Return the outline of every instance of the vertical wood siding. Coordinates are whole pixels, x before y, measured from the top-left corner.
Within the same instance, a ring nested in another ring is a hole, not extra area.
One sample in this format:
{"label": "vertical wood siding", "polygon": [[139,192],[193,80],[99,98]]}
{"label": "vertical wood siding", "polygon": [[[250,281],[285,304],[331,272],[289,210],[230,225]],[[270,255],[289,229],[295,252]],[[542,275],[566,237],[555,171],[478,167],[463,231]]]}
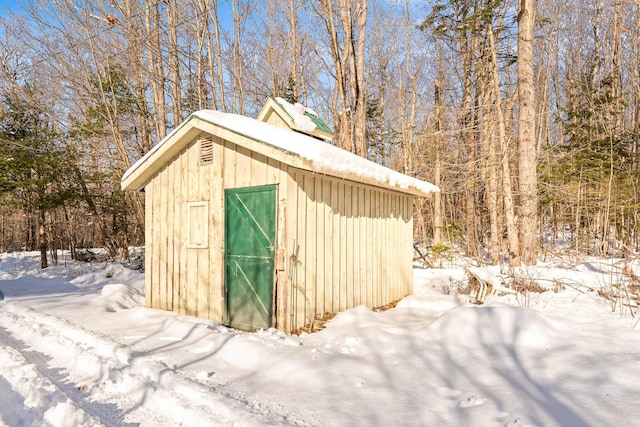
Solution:
{"label": "vertical wood siding", "polygon": [[295,184],[290,186],[288,193],[289,204],[297,208],[287,215],[288,238],[286,244],[288,258],[296,258],[298,262],[290,262],[289,279],[291,312],[290,329],[296,329],[312,322],[315,316],[328,312],[338,312],[362,304],[374,308],[404,297],[412,292],[412,196],[290,168],[289,173]]}
{"label": "vertical wood siding", "polygon": [[[146,187],[146,264],[145,289],[147,306],[220,321],[224,315],[224,205],[224,189],[273,184],[278,185],[277,242],[284,255],[283,269],[276,271],[275,326],[288,331],[301,327],[313,321],[315,316],[328,312],[338,312],[362,304],[372,308],[386,304],[412,293],[412,196],[296,169],[214,136],[213,141],[213,163],[201,165],[199,161],[199,146],[197,138],[160,170]],[[189,246],[189,203],[206,201],[209,224],[203,228],[207,234],[203,247]]]}
{"label": "vertical wood siding", "polygon": [[[199,145],[197,138],[160,170],[145,188],[146,198],[146,263],[145,288],[146,306],[221,321],[224,313],[224,244],[223,239],[224,231],[223,203],[224,189],[279,183],[286,174],[280,163],[213,136],[213,163],[201,165]],[[193,202],[207,202],[208,226],[201,228],[207,232],[205,247],[189,247],[190,213],[189,204]],[[280,221],[285,222],[284,216],[279,214]]]}
{"label": "vertical wood siding", "polygon": [[223,240],[224,232],[224,219],[222,213],[224,210],[223,202],[224,198],[224,191],[223,169],[218,162],[224,157],[224,144],[218,139],[214,137],[213,152],[213,162],[209,167],[209,172],[211,177],[209,197],[210,205],[210,230],[209,263],[210,267],[209,298],[210,303],[209,312],[209,318],[215,320],[222,321],[224,314],[224,290],[223,286],[224,274],[224,270],[221,263],[223,258],[224,252]]}
{"label": "vertical wood siding", "polygon": [[200,151],[197,142],[190,146],[186,153],[182,156],[186,161],[186,165],[184,173],[187,183],[183,191],[187,198],[186,203],[181,203],[186,207],[187,219],[184,223],[175,225],[181,228],[182,239],[181,244],[186,247],[187,267],[185,272],[186,276],[186,287],[185,291],[184,310],[185,314],[193,316],[197,316],[197,309],[198,305],[197,296],[197,289],[201,285],[198,281],[199,276],[198,267],[198,259],[199,253],[206,249],[199,249],[187,247],[189,223],[192,221],[187,202],[202,201],[199,197],[200,174],[199,173],[198,160]]}

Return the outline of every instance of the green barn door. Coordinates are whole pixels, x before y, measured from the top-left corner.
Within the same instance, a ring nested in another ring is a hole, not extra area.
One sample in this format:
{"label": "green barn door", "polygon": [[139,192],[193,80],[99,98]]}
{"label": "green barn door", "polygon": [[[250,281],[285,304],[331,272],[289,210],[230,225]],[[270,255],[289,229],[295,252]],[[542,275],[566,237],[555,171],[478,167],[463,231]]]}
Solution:
{"label": "green barn door", "polygon": [[226,308],[225,317],[227,325],[245,330],[252,330],[272,327],[274,276],[274,263],[276,227],[276,186],[264,186],[225,190],[225,298]]}

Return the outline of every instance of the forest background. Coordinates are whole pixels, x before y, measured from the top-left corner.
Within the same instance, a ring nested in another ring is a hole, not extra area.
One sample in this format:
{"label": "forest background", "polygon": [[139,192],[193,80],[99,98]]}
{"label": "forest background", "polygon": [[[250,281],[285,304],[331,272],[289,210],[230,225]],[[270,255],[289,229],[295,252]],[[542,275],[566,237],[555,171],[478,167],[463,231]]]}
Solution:
{"label": "forest background", "polygon": [[408,1],[356,0],[27,0],[2,11],[0,29],[0,251],[41,249],[43,268],[62,248],[80,256],[79,248],[106,247],[113,258],[127,258],[126,247],[144,244],[144,195],[121,192],[120,179],[124,171],[194,110],[213,109],[254,117],[269,95],[308,105],[335,128],[334,144],[381,164],[439,185],[442,193],[416,202],[415,231],[435,256],[454,248],[489,261],[532,264],[560,240],[577,253],[598,255],[627,254],[638,251],[640,104],[640,2],[636,0],[490,0]]}

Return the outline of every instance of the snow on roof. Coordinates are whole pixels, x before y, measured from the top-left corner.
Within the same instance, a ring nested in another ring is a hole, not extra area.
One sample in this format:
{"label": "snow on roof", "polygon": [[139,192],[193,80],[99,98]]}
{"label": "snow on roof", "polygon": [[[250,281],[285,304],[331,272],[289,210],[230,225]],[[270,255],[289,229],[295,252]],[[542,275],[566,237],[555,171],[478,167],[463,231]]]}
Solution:
{"label": "snow on roof", "polygon": [[312,110],[299,103],[292,104],[280,97],[275,97],[276,101],[281,105],[289,116],[293,119],[296,129],[305,132],[312,132],[317,127],[313,120],[304,113],[308,113],[317,116],[317,114]]}
{"label": "snow on roof", "polygon": [[[211,110],[201,110],[195,112],[180,125],[126,171],[122,179],[123,184],[157,152],[194,118],[220,127],[258,142],[271,146],[303,160],[312,171],[338,177],[347,177],[369,183],[405,190],[409,193],[427,195],[431,193],[440,191],[438,187],[430,183],[403,174],[358,156],[354,154],[312,137],[244,116]],[[148,167],[154,163],[152,159]]]}
{"label": "snow on roof", "polygon": [[403,174],[368,160],[342,149],[303,134],[295,133],[279,127],[248,117],[211,110],[201,110],[192,115],[210,123],[215,124],[250,138],[270,145],[301,157],[311,163],[314,169],[319,172],[340,176],[346,174],[354,175],[387,186],[398,187],[402,189],[415,189],[424,194],[438,192],[439,188],[432,184]]}

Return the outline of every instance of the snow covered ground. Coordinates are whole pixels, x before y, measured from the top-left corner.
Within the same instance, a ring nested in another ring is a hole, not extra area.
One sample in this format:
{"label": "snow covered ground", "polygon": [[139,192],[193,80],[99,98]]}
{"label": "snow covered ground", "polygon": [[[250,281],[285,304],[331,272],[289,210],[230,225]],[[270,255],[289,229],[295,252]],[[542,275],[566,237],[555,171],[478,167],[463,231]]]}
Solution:
{"label": "snow covered ground", "polygon": [[[143,308],[143,274],[116,264],[80,264],[61,259],[60,265],[40,271],[36,253],[0,254],[0,349],[0,426],[236,426],[501,426],[505,425],[568,426],[636,426],[640,417],[640,335],[637,318],[614,311],[594,290],[616,280],[607,263],[583,263],[574,268],[560,268],[547,264],[528,271],[529,276],[542,279],[558,292],[532,293],[528,297],[488,295],[485,306],[469,305],[465,296],[452,292],[465,276],[463,269],[415,270],[414,294],[401,301],[396,308],[378,314],[361,306],[339,314],[322,332],[294,337],[274,330],[240,334],[214,322]],[[497,267],[477,271],[489,277],[499,274]],[[561,287],[551,279],[562,279],[568,285]]]}

